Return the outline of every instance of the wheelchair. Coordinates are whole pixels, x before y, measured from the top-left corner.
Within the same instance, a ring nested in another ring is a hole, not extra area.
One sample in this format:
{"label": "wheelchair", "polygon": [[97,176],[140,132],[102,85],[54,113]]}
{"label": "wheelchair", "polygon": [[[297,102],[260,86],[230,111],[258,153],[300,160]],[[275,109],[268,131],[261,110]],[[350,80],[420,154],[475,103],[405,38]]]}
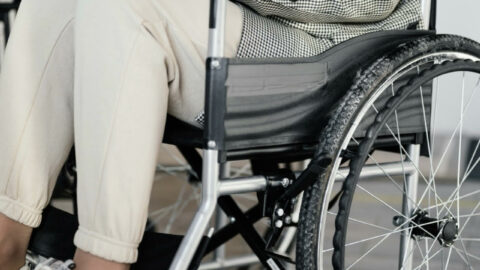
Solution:
{"label": "wheelchair", "polygon": [[[480,185],[471,175],[480,162],[480,141],[466,148],[465,133],[480,130],[472,108],[480,104],[480,44],[463,37],[451,35],[437,35],[435,31],[435,1],[425,1],[424,21],[429,25],[423,30],[398,30],[374,32],[350,39],[317,56],[301,58],[249,59],[223,58],[223,43],[226,0],[211,0],[209,56],[206,62],[205,124],[203,129],[189,125],[169,115],[163,142],[176,146],[191,166],[193,181],[201,182],[202,200],[186,235],[170,238],[169,247],[157,251],[154,243],[165,239],[165,235],[146,234],[140,250],[139,262],[132,269],[197,269],[204,257],[237,235],[241,235],[265,269],[286,269],[292,265],[298,269],[365,269],[393,267],[400,269],[474,269],[480,266],[478,226]],[[76,225],[75,219],[50,208],[41,227],[34,233],[30,249],[40,254],[53,231],[60,231],[58,223]],[[226,163],[237,160],[250,160],[253,175],[233,178],[226,173]],[[244,212],[231,195],[255,191],[259,202]],[[294,248],[291,253],[279,253],[278,248],[289,228],[296,228]],[[218,206],[231,220],[225,226],[212,230],[210,222]],[[164,265],[142,263],[147,253],[154,257],[162,253],[171,255],[171,259]],[[454,130],[444,141],[437,136],[444,122],[451,122]],[[265,235],[261,235],[253,225],[265,217],[271,226]],[[295,171],[278,164],[307,160],[305,169]],[[455,168],[452,179],[440,179],[437,172],[447,166]],[[74,237],[72,229],[60,237]],[[66,166],[68,175],[75,175],[70,166]],[[72,246],[60,248],[71,253]],[[298,219],[292,218],[298,211]]]}

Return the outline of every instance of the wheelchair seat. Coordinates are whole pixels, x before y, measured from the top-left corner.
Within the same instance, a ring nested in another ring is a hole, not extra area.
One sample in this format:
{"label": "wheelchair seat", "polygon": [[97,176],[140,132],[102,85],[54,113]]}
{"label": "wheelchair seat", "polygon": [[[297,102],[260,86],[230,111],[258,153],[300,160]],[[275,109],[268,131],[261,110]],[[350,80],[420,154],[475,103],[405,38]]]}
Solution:
{"label": "wheelchair seat", "polygon": [[[397,30],[393,31],[382,31],[366,34],[346,41],[317,56],[302,58],[236,58],[228,59],[228,64],[225,70],[226,82],[223,86],[226,93],[226,104],[217,104],[226,108],[224,130],[226,155],[228,160],[241,159],[246,157],[255,158],[270,157],[274,154],[299,159],[311,155],[318,141],[318,136],[325,125],[332,110],[351,85],[356,74],[389,51],[406,42],[423,36],[435,34],[430,31],[408,30]],[[204,142],[202,129],[187,124],[169,115],[163,141],[169,144],[200,148]],[[418,125],[422,126],[421,120]]]}
{"label": "wheelchair seat", "polygon": [[182,121],[170,115],[167,115],[166,125],[165,130],[163,141],[165,143],[174,145],[179,146],[183,146],[197,148],[201,148],[203,141],[203,131],[202,129]]}

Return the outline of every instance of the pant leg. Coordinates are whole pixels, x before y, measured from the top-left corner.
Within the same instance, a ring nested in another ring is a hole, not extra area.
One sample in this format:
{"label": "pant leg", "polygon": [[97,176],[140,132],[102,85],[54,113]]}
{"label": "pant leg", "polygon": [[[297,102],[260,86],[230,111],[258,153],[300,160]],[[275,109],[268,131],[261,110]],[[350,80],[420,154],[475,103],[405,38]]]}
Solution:
{"label": "pant leg", "polygon": [[7,47],[0,78],[0,212],[13,219],[26,225],[35,227],[40,224],[42,210],[48,203],[58,174],[72,146],[73,137],[73,30],[74,0],[25,0],[21,3]]}
{"label": "pant leg", "polygon": [[[78,174],[78,201],[80,226],[75,236],[74,242],[78,248],[112,261],[131,263],[136,261],[138,245],[142,237],[147,217],[149,197],[168,109],[184,117],[195,110],[200,111],[203,107],[204,77],[204,63],[207,45],[209,0],[81,0],[77,6],[75,32],[75,139]],[[229,3],[229,12],[232,18],[227,49],[232,57],[241,35],[241,12],[236,5]],[[191,104],[196,108],[184,107]]]}

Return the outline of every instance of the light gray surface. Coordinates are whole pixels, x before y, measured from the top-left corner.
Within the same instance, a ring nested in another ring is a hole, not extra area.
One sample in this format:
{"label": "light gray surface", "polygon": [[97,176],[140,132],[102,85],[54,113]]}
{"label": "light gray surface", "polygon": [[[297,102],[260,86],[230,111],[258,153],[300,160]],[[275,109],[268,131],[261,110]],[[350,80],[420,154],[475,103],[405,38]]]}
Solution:
{"label": "light gray surface", "polygon": [[[480,17],[478,13],[480,9],[480,1],[476,0],[437,0],[437,29],[439,33],[445,33],[461,35],[475,40],[480,42],[480,33],[479,29],[480,25]],[[465,134],[468,136],[480,136],[480,123],[474,119],[464,119],[467,121],[474,121],[478,124],[469,126],[470,127],[465,126]],[[446,132],[451,128],[447,122],[444,126],[439,127],[442,131]],[[475,112],[471,115],[480,115],[480,107],[472,108]],[[443,99],[447,100],[449,98],[444,96]]]}

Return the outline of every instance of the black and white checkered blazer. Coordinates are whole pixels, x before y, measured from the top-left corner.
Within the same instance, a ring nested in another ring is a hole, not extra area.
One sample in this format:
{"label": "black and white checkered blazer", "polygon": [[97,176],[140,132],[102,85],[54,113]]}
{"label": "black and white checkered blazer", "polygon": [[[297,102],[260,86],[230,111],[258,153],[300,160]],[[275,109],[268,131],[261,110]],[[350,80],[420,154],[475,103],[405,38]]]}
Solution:
{"label": "black and white checkered blazer", "polygon": [[267,16],[277,16],[294,21],[306,23],[363,23],[380,21],[387,18],[393,11],[399,3],[400,0],[237,0],[255,9],[260,15]]}
{"label": "black and white checkered blazer", "polygon": [[421,5],[420,0],[234,0],[242,6],[244,18],[244,27],[241,41],[238,50],[237,57],[305,57],[319,54],[333,46],[351,38],[374,31],[407,29],[409,27],[421,27]]}

